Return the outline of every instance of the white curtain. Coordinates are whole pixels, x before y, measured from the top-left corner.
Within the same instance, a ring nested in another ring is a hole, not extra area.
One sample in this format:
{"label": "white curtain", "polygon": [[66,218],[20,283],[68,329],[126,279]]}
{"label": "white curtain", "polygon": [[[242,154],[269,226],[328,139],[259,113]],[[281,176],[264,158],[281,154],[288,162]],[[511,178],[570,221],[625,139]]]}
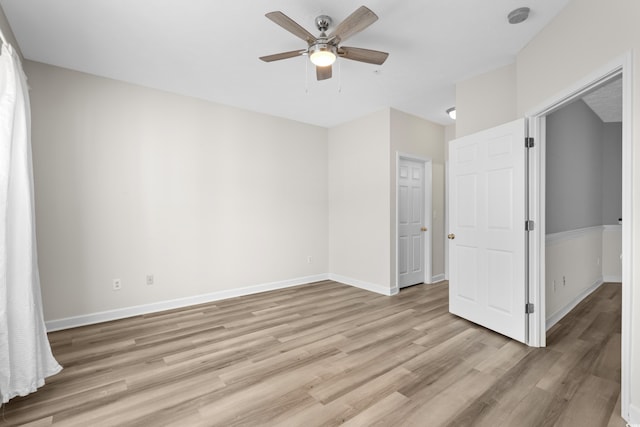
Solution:
{"label": "white curtain", "polygon": [[2,45],[0,56],[0,394],[1,402],[5,403],[15,396],[23,396],[33,392],[44,384],[45,378],[59,372],[62,368],[53,357],[45,328],[42,307],[36,249],[33,180],[30,138],[30,108],[26,80],[18,55],[0,34]]}

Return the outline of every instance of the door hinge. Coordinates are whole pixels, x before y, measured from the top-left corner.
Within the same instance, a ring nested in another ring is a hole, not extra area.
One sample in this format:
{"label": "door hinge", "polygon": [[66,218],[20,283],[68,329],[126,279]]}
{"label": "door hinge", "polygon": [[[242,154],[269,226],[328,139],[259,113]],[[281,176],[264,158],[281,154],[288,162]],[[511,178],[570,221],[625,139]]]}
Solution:
{"label": "door hinge", "polygon": [[525,147],[528,148],[533,148],[534,146],[534,138],[532,137],[525,137]]}
{"label": "door hinge", "polygon": [[525,306],[525,312],[526,314],[530,314],[534,313],[534,304],[532,303],[526,303]]}
{"label": "door hinge", "polygon": [[525,223],[525,231],[533,231],[534,229],[534,221],[532,220],[526,220]]}

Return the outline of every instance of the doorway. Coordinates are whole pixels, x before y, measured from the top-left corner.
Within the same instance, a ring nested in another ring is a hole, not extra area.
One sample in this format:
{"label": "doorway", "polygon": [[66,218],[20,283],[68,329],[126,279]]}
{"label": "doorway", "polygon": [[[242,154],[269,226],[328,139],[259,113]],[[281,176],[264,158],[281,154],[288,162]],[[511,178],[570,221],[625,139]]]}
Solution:
{"label": "doorway", "polygon": [[622,158],[622,81],[620,76],[597,89],[546,116],[545,155],[545,198],[546,256],[545,260],[546,326],[547,331],[604,282],[622,282],[621,262],[622,176],[621,172]]}
{"label": "doorway", "polygon": [[622,79],[623,106],[622,112],[622,284],[621,402],[623,417],[628,418],[629,410],[631,355],[631,312],[632,254],[632,149],[633,149],[631,127],[632,113],[631,90],[632,62],[631,55],[627,54],[609,65],[578,82],[545,105],[529,114],[529,133],[534,139],[538,149],[533,151],[529,159],[530,177],[530,218],[535,221],[536,229],[531,235],[529,246],[530,258],[529,281],[531,285],[529,289],[530,297],[539,309],[535,315],[529,318],[530,341],[531,345],[546,346],[546,290],[545,286],[546,266],[546,203],[546,162],[546,117],[550,114],[618,78]]}
{"label": "doorway", "polygon": [[396,202],[396,283],[398,288],[425,283],[431,283],[432,271],[432,215],[432,159],[426,159],[407,154],[397,153]]}
{"label": "doorway", "polygon": [[[521,127],[526,128],[528,135],[522,142],[529,153],[525,161],[527,183],[521,187],[528,194],[525,200],[525,216],[514,217],[514,221],[524,221],[523,231],[528,237],[525,245],[527,266],[524,274],[526,298],[521,301],[523,312],[527,314],[523,329],[529,346],[544,347],[546,343],[546,312],[545,267],[546,232],[545,203],[545,154],[546,116],[616,79],[621,78],[622,84],[622,221],[621,227],[622,253],[621,279],[622,284],[621,377],[621,405],[623,418],[629,419],[630,403],[631,342],[632,273],[633,247],[632,243],[633,207],[633,144],[631,126],[633,116],[632,89],[632,54],[628,53],[576,83],[540,107],[527,114],[526,124]],[[453,187],[461,182],[454,183],[452,179],[452,156],[450,151],[448,172],[449,220],[449,239],[456,239],[457,231],[452,205],[455,201]],[[476,279],[467,274],[468,281],[457,286],[467,286],[467,290],[458,296],[464,297],[481,290]],[[452,282],[455,278],[452,249],[450,244],[449,273]],[[450,283],[449,299],[456,298],[456,284]],[[482,322],[485,316],[479,321],[468,319],[484,326]],[[472,205],[482,207],[480,200]],[[476,134],[487,133],[496,127]],[[456,140],[449,142],[450,149]],[[475,156],[467,155],[470,160]],[[516,282],[516,288],[522,286]],[[465,268],[469,269],[468,262]]]}

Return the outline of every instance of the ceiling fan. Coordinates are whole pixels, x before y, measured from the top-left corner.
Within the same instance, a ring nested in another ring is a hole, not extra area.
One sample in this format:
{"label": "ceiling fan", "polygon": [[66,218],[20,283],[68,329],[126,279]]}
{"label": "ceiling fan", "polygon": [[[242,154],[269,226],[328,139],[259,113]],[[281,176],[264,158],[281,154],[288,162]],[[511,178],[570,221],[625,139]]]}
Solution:
{"label": "ceiling fan", "polygon": [[286,30],[305,41],[307,45],[307,49],[279,53],[260,57],[265,63],[304,55],[308,55],[311,61],[316,67],[317,80],[324,80],[332,77],[332,65],[338,56],[346,59],[379,65],[384,63],[389,54],[381,51],[353,47],[341,46],[340,43],[366,28],[377,20],[378,16],[365,6],[361,6],[337,26],[330,35],[326,35],[326,31],[332,25],[332,19],[325,15],[318,16],[315,20],[316,26],[320,32],[320,36],[316,37],[283,13],[279,11],[269,12],[265,16]]}

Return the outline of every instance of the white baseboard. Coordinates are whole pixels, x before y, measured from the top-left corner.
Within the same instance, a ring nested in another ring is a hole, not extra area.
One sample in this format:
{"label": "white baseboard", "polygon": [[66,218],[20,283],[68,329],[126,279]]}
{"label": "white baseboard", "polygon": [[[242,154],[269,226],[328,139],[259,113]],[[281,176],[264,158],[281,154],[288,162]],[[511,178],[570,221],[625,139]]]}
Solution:
{"label": "white baseboard", "polygon": [[445,274],[443,273],[441,274],[437,274],[439,275],[432,276],[432,283],[440,282],[441,281],[445,280]]}
{"label": "white baseboard", "polygon": [[578,295],[566,305],[555,313],[550,316],[546,319],[546,329],[547,331],[565,316],[583,300],[589,295],[599,288],[605,281],[601,277],[593,284]]}
{"label": "white baseboard", "polygon": [[605,276],[604,275],[603,280],[605,283],[621,283],[622,281],[622,277],[620,276]]}
{"label": "white baseboard", "polygon": [[637,406],[633,404],[629,404],[629,423],[628,425],[632,427],[640,426],[640,407]]}
{"label": "white baseboard", "polygon": [[331,280],[349,285],[380,294],[387,296],[396,295],[400,290],[396,287],[392,287],[390,288],[376,284],[371,283],[356,279],[334,274],[329,274],[328,277]]}
{"label": "white baseboard", "polygon": [[330,279],[328,274],[320,274],[281,281],[262,284],[235,289],[225,290],[201,295],[135,306],[54,320],[46,321],[45,324],[48,332],[66,329],[146,314],[179,308],[247,295],[302,285]]}

